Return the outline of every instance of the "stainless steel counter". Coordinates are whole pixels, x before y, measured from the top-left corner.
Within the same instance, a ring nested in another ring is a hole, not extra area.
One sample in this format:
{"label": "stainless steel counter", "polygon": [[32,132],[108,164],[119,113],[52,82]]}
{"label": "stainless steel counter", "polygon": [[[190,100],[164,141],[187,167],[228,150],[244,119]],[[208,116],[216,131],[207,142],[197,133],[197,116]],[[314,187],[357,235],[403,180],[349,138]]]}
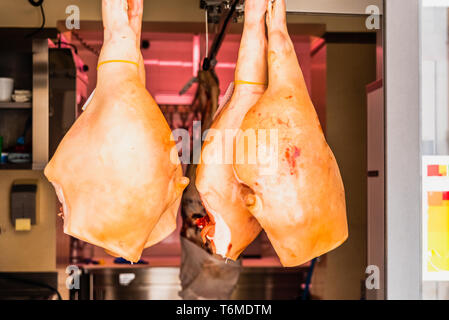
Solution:
{"label": "stainless steel counter", "polygon": [[[178,267],[140,267],[102,268],[97,267],[85,270],[86,283],[89,282],[89,295],[80,298],[85,299],[111,300],[116,299],[136,299],[140,300],[153,299],[180,299],[177,293],[181,290]],[[243,267],[236,289],[230,299],[297,299],[300,295],[301,285],[305,280],[308,268],[301,267],[297,268],[263,267]]]}

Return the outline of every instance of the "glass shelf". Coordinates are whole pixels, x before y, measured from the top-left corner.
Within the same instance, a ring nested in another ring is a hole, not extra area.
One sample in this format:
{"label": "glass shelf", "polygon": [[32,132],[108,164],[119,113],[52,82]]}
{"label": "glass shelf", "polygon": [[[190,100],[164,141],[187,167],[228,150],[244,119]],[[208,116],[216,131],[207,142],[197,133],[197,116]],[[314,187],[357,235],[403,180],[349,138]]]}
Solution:
{"label": "glass shelf", "polygon": [[28,170],[32,169],[32,163],[30,162],[28,163],[10,163],[0,164],[0,170]]}
{"label": "glass shelf", "polygon": [[0,109],[31,109],[32,107],[32,103],[30,102],[0,102]]}

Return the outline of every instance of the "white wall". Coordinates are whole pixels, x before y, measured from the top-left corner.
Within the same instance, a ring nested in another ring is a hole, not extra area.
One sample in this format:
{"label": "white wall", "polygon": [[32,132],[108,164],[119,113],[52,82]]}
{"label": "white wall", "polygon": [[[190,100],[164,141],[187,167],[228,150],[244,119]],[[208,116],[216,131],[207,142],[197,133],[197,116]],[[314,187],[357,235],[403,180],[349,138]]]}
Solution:
{"label": "white wall", "polygon": [[421,28],[422,36],[421,40],[422,68],[423,81],[422,84],[422,114],[423,118],[422,125],[423,151],[426,154],[434,154],[445,155],[449,154],[449,143],[448,134],[449,132],[448,99],[448,8],[438,7],[428,7],[422,9],[422,19]]}
{"label": "white wall", "polygon": [[420,173],[421,169],[420,154],[420,61],[419,44],[420,0],[387,0],[385,11],[385,75],[386,163],[386,186],[386,291],[387,299],[421,299],[421,210]]}

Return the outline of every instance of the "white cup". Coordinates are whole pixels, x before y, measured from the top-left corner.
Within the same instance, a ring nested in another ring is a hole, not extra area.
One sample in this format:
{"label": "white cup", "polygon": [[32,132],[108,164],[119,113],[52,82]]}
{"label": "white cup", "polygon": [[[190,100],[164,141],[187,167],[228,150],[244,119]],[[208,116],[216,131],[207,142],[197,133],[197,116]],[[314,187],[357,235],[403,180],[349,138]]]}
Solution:
{"label": "white cup", "polygon": [[10,78],[0,78],[0,101],[4,102],[5,101],[11,101],[11,97],[13,92],[14,84],[14,79]]}

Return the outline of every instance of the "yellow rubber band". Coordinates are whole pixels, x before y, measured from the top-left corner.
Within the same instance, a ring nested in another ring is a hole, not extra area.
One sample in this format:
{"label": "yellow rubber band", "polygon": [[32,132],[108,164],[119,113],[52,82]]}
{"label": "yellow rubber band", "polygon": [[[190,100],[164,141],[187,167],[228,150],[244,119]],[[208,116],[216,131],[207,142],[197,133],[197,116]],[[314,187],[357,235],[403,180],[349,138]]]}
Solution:
{"label": "yellow rubber band", "polygon": [[254,82],[242,80],[235,80],[234,84],[236,85],[239,84],[243,84],[258,85],[262,85],[267,86],[267,84],[266,83]]}
{"label": "yellow rubber band", "polygon": [[103,61],[99,63],[98,63],[97,67],[97,71],[101,65],[108,63],[116,62],[127,63],[133,64],[137,66],[138,66],[140,65],[136,62],[127,60],[105,60],[107,61]]}

